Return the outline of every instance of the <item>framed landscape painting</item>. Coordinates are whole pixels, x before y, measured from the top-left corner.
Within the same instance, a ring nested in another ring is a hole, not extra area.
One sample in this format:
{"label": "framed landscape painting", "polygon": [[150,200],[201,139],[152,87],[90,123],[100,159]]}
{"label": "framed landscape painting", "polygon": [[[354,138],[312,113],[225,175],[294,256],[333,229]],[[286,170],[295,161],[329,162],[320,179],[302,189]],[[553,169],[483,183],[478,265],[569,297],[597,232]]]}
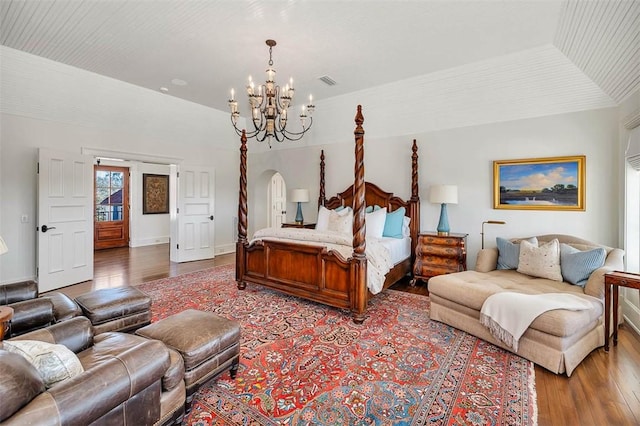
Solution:
{"label": "framed landscape painting", "polygon": [[494,175],[494,209],[553,210],[585,211],[585,156],[572,156],[570,157],[560,157],[493,161]]}

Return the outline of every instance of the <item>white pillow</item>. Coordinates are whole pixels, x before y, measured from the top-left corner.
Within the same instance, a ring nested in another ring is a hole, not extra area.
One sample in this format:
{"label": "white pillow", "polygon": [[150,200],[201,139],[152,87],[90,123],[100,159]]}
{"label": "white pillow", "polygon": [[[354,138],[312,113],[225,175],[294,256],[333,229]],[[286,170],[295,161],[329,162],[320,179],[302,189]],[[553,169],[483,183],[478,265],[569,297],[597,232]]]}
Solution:
{"label": "white pillow", "polygon": [[403,220],[402,233],[403,237],[407,237],[411,236],[410,226],[411,218],[405,216]]}
{"label": "white pillow", "polygon": [[520,246],[519,261],[517,271],[531,276],[545,278],[556,281],[563,281],[560,263],[560,245],[558,239],[554,239],[537,247],[526,240],[522,240]]}
{"label": "white pillow", "polygon": [[328,230],[329,218],[330,212],[334,212],[342,216],[347,215],[351,209],[349,206],[336,212],[335,210],[330,210],[324,207],[325,206],[320,206],[318,213],[318,216],[315,229],[317,230],[324,231]]}
{"label": "white pillow", "polygon": [[382,238],[383,233],[386,219],[387,211],[387,207],[381,208],[370,213],[366,213],[366,237]]}
{"label": "white pillow", "polygon": [[328,226],[327,230],[343,234],[352,235],[353,219],[353,213],[350,209],[346,214],[341,215],[340,212],[331,211],[329,215]]}
{"label": "white pillow", "polygon": [[45,342],[32,340],[16,340],[12,341],[3,341],[3,346],[5,350],[21,355],[35,367],[42,378],[46,388],[50,388],[58,383],[81,374],[84,370],[76,354],[66,347],[60,344],[53,344]]}

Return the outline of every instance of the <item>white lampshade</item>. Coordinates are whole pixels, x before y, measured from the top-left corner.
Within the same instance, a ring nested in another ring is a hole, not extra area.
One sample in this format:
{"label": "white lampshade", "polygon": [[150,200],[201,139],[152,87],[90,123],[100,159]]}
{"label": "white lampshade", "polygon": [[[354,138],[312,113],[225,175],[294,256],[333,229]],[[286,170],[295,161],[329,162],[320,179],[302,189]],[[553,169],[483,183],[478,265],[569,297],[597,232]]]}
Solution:
{"label": "white lampshade", "polygon": [[4,254],[4,253],[8,252],[8,248],[5,242],[0,235],[0,255]]}
{"label": "white lampshade", "polygon": [[309,190],[307,189],[293,189],[291,193],[291,197],[290,201],[295,202],[309,202]]}
{"label": "white lampshade", "polygon": [[456,185],[434,185],[430,187],[429,201],[432,203],[443,204],[458,204],[458,189]]}

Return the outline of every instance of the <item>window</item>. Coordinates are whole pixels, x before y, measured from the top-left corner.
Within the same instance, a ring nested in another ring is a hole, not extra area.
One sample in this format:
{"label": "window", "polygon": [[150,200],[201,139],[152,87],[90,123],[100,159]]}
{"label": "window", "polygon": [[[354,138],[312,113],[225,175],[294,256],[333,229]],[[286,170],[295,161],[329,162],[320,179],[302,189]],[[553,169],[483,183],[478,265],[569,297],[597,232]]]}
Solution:
{"label": "window", "polygon": [[95,200],[95,222],[115,221],[119,221],[123,219],[124,172],[120,171],[102,170],[97,170],[95,174],[95,189],[96,193]]}

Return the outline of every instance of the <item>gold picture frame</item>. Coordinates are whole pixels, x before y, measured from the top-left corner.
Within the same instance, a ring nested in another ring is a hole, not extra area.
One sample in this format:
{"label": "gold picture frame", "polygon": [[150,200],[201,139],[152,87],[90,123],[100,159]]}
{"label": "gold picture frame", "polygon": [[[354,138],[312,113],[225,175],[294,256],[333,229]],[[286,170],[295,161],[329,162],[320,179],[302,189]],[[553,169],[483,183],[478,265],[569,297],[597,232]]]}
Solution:
{"label": "gold picture frame", "polygon": [[586,156],[565,156],[559,157],[507,160],[493,161],[493,191],[494,209],[577,211],[585,211],[585,178]]}
{"label": "gold picture frame", "polygon": [[143,174],[143,214],[169,214],[169,175],[147,174]]}

